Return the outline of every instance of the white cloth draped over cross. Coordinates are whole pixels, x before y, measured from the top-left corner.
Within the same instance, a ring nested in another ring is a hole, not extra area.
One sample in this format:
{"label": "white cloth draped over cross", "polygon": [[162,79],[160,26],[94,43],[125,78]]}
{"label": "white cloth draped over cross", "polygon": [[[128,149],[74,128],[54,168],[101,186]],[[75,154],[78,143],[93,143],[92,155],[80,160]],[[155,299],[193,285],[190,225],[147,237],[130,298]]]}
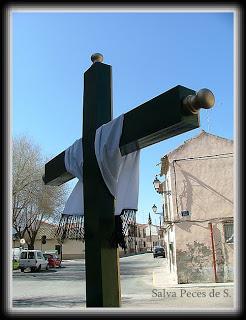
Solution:
{"label": "white cloth draped over cross", "polygon": [[[97,129],[95,139],[95,152],[97,160],[104,182],[115,199],[115,215],[119,215],[125,210],[137,210],[138,206],[139,180],[139,168],[140,150],[131,153],[124,156],[121,155],[119,145],[123,125],[124,115],[122,115],[117,118],[103,125]],[[67,201],[62,215],[84,216],[83,183],[83,160],[82,139],[78,139],[72,146],[65,150],[65,166],[67,171],[75,176],[79,179]]]}

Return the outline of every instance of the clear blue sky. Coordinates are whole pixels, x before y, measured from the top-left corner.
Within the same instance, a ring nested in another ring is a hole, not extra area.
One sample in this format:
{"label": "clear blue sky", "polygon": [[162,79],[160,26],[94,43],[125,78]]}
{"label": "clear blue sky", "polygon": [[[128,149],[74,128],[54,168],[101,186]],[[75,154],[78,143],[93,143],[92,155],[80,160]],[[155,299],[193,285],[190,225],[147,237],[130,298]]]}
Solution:
{"label": "clear blue sky", "polygon": [[[101,52],[104,56],[104,62],[113,66],[113,92],[114,118],[125,112],[179,84],[195,90],[206,87],[212,90],[216,98],[216,106],[209,111],[201,110],[201,128],[211,133],[233,140],[233,118],[234,114],[233,99],[233,13],[227,12],[193,13],[181,12],[135,13],[31,12],[12,12],[12,58],[12,136],[24,134],[30,136],[34,142],[40,145],[45,156],[51,158],[68,147],[81,136],[82,126],[83,73],[91,66],[90,55],[95,52]],[[138,222],[147,223],[148,215],[151,211],[153,223],[158,223],[158,217],[154,217],[151,208],[154,202],[161,211],[161,197],[154,191],[152,182],[156,174],[160,173],[160,168],[156,165],[165,154],[199,133],[199,128],[142,150],[140,164],[140,185]]]}

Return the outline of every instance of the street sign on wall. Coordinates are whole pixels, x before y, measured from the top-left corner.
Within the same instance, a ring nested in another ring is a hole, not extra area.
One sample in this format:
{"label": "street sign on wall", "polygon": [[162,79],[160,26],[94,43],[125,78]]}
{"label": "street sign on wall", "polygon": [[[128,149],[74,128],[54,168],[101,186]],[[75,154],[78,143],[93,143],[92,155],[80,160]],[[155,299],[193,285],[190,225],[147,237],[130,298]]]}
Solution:
{"label": "street sign on wall", "polygon": [[191,216],[191,212],[187,210],[183,211],[181,211],[181,216],[184,217]]}

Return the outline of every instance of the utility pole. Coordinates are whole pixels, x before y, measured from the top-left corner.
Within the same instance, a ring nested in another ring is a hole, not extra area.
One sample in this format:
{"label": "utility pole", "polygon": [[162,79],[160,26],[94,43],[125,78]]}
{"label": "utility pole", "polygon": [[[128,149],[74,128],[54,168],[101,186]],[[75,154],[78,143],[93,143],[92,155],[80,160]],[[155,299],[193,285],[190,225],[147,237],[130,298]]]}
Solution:
{"label": "utility pole", "polygon": [[212,223],[211,222],[209,223],[208,224],[210,228],[211,241],[212,251],[213,262],[214,276],[216,284],[218,282],[217,273],[216,262],[215,249],[214,242],[213,227]]}

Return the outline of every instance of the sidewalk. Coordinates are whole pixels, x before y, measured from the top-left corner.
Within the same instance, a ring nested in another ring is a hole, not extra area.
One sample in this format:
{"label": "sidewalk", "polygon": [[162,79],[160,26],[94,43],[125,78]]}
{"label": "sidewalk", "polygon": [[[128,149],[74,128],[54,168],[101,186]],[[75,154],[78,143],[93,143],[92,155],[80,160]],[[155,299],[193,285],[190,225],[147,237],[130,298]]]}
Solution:
{"label": "sidewalk", "polygon": [[[159,313],[163,314],[174,313],[190,314],[200,312],[224,314],[234,313],[238,310],[234,307],[233,288],[233,284],[219,284],[215,283],[209,284],[189,284],[172,286],[161,289],[156,289],[155,293],[150,290],[149,294],[145,293],[122,294],[121,303],[121,308],[86,308],[86,303],[77,297],[62,297],[63,305],[58,302],[56,297],[50,297],[48,309],[47,309],[47,305],[38,309],[35,305],[35,311],[40,310],[41,312],[45,309],[50,311],[57,311],[61,310],[65,314],[69,312],[69,314],[76,313],[112,312],[116,314],[122,312],[127,312],[128,309],[131,312],[144,312],[152,314],[155,313]],[[16,311],[21,310],[23,311],[23,307],[19,309],[17,307]],[[226,290],[226,295],[224,294],[224,290]]]}
{"label": "sidewalk", "polygon": [[140,294],[142,293],[127,295],[122,295],[122,308],[127,309],[147,309],[165,312],[171,311],[173,312],[186,311],[190,313],[205,310],[206,312],[211,311],[219,312],[220,310],[224,312],[236,310],[234,308],[235,303],[234,288],[234,283],[193,283],[191,284],[171,284],[160,287],[153,287],[149,294]]}
{"label": "sidewalk", "polygon": [[158,261],[159,266],[153,271],[152,279],[152,283],[153,287],[163,287],[170,286],[174,285],[178,283],[177,278],[177,274],[173,272],[170,271],[170,268],[169,263],[167,259],[163,259]]}

